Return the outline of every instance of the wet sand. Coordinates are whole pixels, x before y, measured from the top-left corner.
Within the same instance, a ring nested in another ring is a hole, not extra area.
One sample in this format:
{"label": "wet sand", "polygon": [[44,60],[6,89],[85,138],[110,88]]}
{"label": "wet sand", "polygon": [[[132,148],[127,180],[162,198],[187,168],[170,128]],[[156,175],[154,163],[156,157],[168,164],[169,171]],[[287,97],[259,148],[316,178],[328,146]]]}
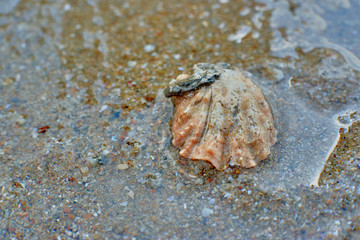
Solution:
{"label": "wet sand", "polygon": [[[311,1],[233,1],[229,0],[211,1],[100,1],[10,1],[0,1],[0,238],[9,239],[268,239],[356,239],[360,237],[360,181],[359,64],[358,29],[360,4],[354,1],[324,0],[316,4]],[[227,62],[241,69],[253,78],[270,102],[279,134],[279,140],[272,150],[272,155],[254,169],[231,168],[218,172],[209,163],[182,158],[171,144],[170,124],[173,108],[171,101],[163,96],[162,91],[173,78],[182,73],[188,73],[196,62]]]}

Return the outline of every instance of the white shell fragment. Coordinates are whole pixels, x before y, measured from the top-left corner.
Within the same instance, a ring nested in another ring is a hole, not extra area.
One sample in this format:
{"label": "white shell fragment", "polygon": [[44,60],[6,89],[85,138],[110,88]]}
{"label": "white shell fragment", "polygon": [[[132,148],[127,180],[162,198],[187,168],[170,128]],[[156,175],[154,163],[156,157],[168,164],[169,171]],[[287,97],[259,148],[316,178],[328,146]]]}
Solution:
{"label": "white shell fragment", "polygon": [[229,164],[232,166],[237,165],[247,168],[253,167],[270,154],[270,147],[276,143],[277,132],[274,126],[273,119],[269,105],[261,91],[250,79],[246,77],[238,70],[229,69],[227,64],[221,63],[215,64],[201,63],[194,66],[192,76],[181,74],[174,83],[164,90],[165,97],[174,97],[175,111],[172,126],[173,144],[180,149],[180,155],[186,158],[209,161],[212,165],[221,170],[227,168]]}

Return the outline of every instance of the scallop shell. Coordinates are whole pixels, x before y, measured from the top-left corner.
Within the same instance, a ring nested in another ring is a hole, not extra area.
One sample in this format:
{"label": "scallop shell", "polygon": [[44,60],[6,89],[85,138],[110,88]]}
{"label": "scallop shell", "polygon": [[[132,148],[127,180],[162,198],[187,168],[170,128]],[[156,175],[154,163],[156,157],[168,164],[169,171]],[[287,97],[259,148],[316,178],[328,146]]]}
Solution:
{"label": "scallop shell", "polygon": [[192,76],[182,74],[164,90],[165,96],[174,98],[175,110],[172,124],[173,144],[180,149],[180,155],[186,158],[208,161],[216,168],[222,170],[230,166],[238,165],[247,168],[253,167],[270,154],[270,147],[276,143],[277,132],[274,126],[273,118],[269,104],[259,88],[248,78],[237,69],[229,69],[227,64],[221,63],[215,64],[201,63],[194,66]]}

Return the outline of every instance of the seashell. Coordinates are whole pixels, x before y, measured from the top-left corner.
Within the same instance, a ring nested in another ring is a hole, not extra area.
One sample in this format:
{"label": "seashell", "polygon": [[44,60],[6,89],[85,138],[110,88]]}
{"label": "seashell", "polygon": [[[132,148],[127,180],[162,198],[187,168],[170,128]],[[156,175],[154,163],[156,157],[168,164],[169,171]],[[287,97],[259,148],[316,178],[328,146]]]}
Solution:
{"label": "seashell", "polygon": [[276,131],[270,107],[260,89],[248,78],[237,69],[230,69],[228,64],[222,63],[212,64],[200,63],[195,65],[191,76],[183,74],[173,81],[169,85],[164,91],[165,97],[173,97],[175,108],[172,125],[173,144],[180,149],[180,155],[186,158],[208,161],[217,169],[226,169],[229,165],[233,166],[237,165],[242,167],[249,168],[256,166],[260,161],[265,159],[270,153],[270,147],[276,143]]}

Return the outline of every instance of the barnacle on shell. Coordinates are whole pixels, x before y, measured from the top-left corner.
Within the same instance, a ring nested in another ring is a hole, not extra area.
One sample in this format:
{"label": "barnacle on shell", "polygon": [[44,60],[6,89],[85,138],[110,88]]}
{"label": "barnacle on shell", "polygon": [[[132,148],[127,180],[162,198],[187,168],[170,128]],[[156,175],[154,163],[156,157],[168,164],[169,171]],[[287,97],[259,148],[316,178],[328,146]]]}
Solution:
{"label": "barnacle on shell", "polygon": [[225,169],[230,165],[238,165],[247,168],[253,167],[270,154],[270,147],[276,143],[277,132],[274,126],[272,114],[269,105],[261,91],[254,83],[237,69],[230,69],[227,64],[221,63],[215,64],[201,63],[194,65],[192,76],[182,74],[164,90],[165,96],[174,98],[175,109],[172,126],[173,144],[180,149],[180,155],[186,158],[208,161],[218,169]]}

